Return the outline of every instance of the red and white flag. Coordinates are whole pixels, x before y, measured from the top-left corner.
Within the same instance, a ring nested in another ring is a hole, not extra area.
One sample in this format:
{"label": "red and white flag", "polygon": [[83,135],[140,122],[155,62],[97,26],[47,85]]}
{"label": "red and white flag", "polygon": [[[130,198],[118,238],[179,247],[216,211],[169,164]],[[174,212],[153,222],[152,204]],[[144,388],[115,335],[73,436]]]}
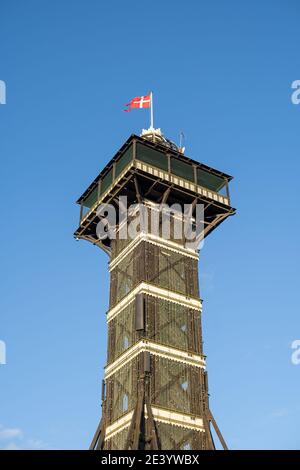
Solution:
{"label": "red and white flag", "polygon": [[128,109],[124,109],[125,112],[129,112],[132,110],[130,109],[139,108],[150,108],[151,106],[151,94],[143,96],[133,98],[130,102],[126,104],[127,108]]}

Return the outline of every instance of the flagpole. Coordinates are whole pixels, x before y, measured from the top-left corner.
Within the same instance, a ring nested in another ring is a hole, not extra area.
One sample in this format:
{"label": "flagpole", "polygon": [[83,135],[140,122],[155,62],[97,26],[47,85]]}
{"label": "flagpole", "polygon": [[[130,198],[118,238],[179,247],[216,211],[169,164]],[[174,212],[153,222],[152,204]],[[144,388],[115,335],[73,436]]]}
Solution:
{"label": "flagpole", "polygon": [[151,129],[155,128],[153,126],[153,94],[154,93],[150,92],[150,129]]}

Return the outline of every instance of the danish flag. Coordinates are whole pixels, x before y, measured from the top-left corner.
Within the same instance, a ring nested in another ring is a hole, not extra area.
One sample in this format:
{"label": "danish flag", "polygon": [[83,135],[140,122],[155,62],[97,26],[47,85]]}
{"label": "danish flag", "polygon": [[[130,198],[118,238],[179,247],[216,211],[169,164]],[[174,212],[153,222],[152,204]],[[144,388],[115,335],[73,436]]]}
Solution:
{"label": "danish flag", "polygon": [[124,109],[125,112],[129,112],[134,108],[150,108],[151,106],[151,94],[147,95],[133,98],[130,102],[126,104],[127,108],[128,109]]}

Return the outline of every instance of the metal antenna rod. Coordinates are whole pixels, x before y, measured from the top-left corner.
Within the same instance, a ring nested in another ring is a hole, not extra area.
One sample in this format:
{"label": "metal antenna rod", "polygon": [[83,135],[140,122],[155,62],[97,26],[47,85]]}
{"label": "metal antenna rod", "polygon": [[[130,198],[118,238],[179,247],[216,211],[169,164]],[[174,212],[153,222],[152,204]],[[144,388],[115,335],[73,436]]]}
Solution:
{"label": "metal antenna rod", "polygon": [[150,129],[154,129],[153,124],[153,94],[154,93],[150,92]]}
{"label": "metal antenna rod", "polygon": [[182,148],[182,144],[183,144],[185,139],[185,135],[184,135],[183,131],[180,131],[179,138],[180,136],[180,140],[179,147]]}

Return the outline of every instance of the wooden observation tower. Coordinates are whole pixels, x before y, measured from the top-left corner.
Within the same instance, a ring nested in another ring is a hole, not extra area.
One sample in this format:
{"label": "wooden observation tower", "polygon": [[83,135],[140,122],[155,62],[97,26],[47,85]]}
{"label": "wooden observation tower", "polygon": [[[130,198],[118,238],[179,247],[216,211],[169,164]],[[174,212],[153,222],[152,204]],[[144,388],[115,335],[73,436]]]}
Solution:
{"label": "wooden observation tower", "polygon": [[[212,415],[209,405],[207,375],[202,345],[201,319],[202,309],[198,283],[199,248],[187,243],[186,237],[175,237],[175,224],[179,211],[169,212],[170,232],[168,238],[162,230],[165,207],[175,205],[180,208],[189,207],[184,217],[195,222],[197,204],[204,207],[201,236],[206,237],[228,217],[236,213],[230,202],[229,183],[232,177],[185,156],[181,149],[164,137],[159,129],[150,128],[139,136],[131,135],[78,200],[80,207],[80,224],[75,233],[75,238],[88,240],[105,251],[109,257],[110,287],[109,309],[107,313],[108,341],[108,354],[102,390],[102,417],[91,444],[91,449],[160,449],[164,450],[187,449],[198,450],[215,448],[211,431],[212,425],[225,449],[226,444]],[[130,224],[134,223],[139,213],[139,204],[149,209],[145,218],[148,222],[153,215],[158,224],[158,231],[145,230],[142,223],[133,238],[121,236]],[[113,207],[117,215],[112,222],[106,224],[108,236],[99,238],[99,231],[106,219],[105,207]]]}

